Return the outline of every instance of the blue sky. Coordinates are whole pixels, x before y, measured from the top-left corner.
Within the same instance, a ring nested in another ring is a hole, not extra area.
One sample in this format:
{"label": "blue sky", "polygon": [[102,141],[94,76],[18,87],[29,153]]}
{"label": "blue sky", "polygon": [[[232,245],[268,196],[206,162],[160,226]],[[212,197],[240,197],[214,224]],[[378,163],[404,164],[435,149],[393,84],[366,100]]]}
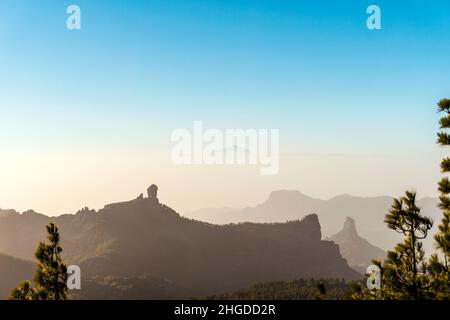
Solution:
{"label": "blue sky", "polygon": [[[191,126],[193,120],[201,119],[210,127],[277,128],[281,130],[282,152],[310,153],[393,154],[427,155],[434,161],[438,150],[434,144],[438,117],[435,104],[440,98],[450,95],[450,1],[383,1],[217,0],[153,0],[149,1],[87,0],[58,1],[50,0],[1,0],[0,5],[0,128],[0,147],[4,150],[89,150],[115,152],[144,147],[156,152],[170,148],[170,133],[174,128]],[[71,4],[79,4],[82,14],[82,31],[66,30],[66,7]],[[366,28],[366,8],[371,4],[379,5],[382,13],[382,30],[371,31]]]}

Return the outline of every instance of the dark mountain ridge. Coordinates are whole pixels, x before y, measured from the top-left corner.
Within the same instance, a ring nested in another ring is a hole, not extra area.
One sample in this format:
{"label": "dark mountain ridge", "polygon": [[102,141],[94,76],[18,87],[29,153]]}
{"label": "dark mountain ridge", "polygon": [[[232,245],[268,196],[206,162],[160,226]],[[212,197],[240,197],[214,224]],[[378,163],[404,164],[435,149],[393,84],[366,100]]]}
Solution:
{"label": "dark mountain ridge", "polygon": [[1,271],[0,280],[0,299],[7,299],[11,290],[15,288],[22,280],[29,279],[33,276],[35,268],[35,264],[29,261],[26,261],[12,257],[8,255],[0,254],[0,273]]}
{"label": "dark mountain ridge", "polygon": [[[284,222],[298,219],[309,213],[314,212],[319,216],[323,235],[328,237],[337,233],[346,217],[350,217],[358,221],[358,230],[361,236],[376,246],[386,250],[393,248],[399,241],[401,237],[387,228],[384,219],[392,204],[393,198],[388,196],[368,197],[362,197],[347,195],[340,195],[327,200],[313,198],[294,190],[278,190],[270,193],[269,197],[262,203],[254,206],[240,209],[234,208],[228,210],[224,208],[217,210],[213,208],[199,210],[186,215],[192,218],[216,224],[223,224],[245,222],[265,223],[276,222]],[[437,225],[443,216],[437,207],[438,198],[424,198],[419,200],[418,204],[422,209],[422,214],[430,217],[436,222],[430,234],[436,232]],[[433,248],[432,236],[429,236],[424,242],[425,249],[430,252]]]}

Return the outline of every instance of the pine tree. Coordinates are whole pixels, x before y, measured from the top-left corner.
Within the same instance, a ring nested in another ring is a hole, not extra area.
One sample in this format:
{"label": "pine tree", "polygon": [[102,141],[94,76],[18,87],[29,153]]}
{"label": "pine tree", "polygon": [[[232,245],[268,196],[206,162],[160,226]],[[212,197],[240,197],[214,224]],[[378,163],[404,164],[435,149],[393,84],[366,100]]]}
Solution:
{"label": "pine tree", "polygon": [[[402,243],[398,244],[394,250],[388,252],[388,258],[383,262],[373,261],[381,269],[382,288],[378,292],[370,291],[361,283],[355,284],[352,293],[352,299],[401,299],[405,298],[420,299],[450,299],[450,180],[448,176],[444,176],[437,185],[440,193],[439,206],[443,213],[443,217],[434,238],[438,253],[433,253],[428,260],[424,259],[425,253],[422,248],[421,239],[425,238],[431,227],[431,220],[420,215],[420,210],[415,204],[415,193],[410,192],[404,197],[394,201],[392,208],[385,221],[391,229],[403,234],[408,238]],[[450,99],[443,99],[438,102],[438,111],[445,114],[440,120],[440,131],[436,142],[442,146],[450,146],[450,134],[445,130],[450,129]],[[441,171],[445,174],[450,173],[450,157],[446,157],[441,162]]]}
{"label": "pine tree", "polygon": [[[404,196],[394,200],[390,210],[385,218],[385,222],[389,228],[403,235],[404,239],[401,243],[397,244],[395,248],[387,253],[387,258],[383,261],[374,259],[373,263],[381,270],[381,288],[374,290],[369,290],[364,283],[356,284],[353,288],[352,299],[379,299],[396,300],[405,299],[414,300],[435,298],[433,291],[439,279],[439,270],[431,269],[437,273],[430,274],[430,264],[427,262],[421,241],[427,237],[429,231],[432,227],[432,223],[431,219],[421,214],[421,210],[416,204],[416,191],[407,191]],[[431,264],[435,268],[435,264]]]}
{"label": "pine tree", "polygon": [[10,299],[17,300],[65,300],[68,292],[67,283],[67,266],[62,262],[61,255],[62,249],[59,244],[60,240],[59,232],[57,226],[51,223],[45,227],[48,234],[48,239],[50,243],[40,242],[35,254],[38,261],[37,270],[34,279],[34,288],[30,282],[26,281],[22,282],[19,287],[13,290],[10,295]]}
{"label": "pine tree", "polygon": [[388,256],[382,268],[384,278],[383,284],[393,291],[392,294],[396,297],[404,299],[424,299],[428,285],[427,264],[421,240],[426,238],[430,229],[432,228],[432,223],[431,219],[422,215],[421,210],[416,204],[416,192],[407,190],[406,195],[398,199],[394,199],[391,209],[386,216],[385,222],[389,228],[405,236],[405,240],[397,245],[393,251],[388,251]]}
{"label": "pine tree", "polygon": [[[450,299],[450,180],[448,176],[444,176],[438,184],[438,189],[440,193],[440,201],[439,206],[443,213],[443,218],[438,228],[438,232],[435,236],[436,249],[439,250],[443,257],[443,262],[441,266],[441,270],[444,274],[443,278],[444,285],[437,290],[443,298]],[[445,114],[440,120],[440,128],[442,131],[438,132],[438,144],[445,147],[450,145],[450,134],[445,130],[450,129],[450,99],[443,99],[438,102],[438,111]],[[442,173],[446,174],[450,173],[450,158],[446,157],[441,162],[441,169]],[[440,265],[437,257],[434,257],[435,261],[433,262],[437,273]]]}
{"label": "pine tree", "polygon": [[19,284],[19,287],[15,288],[10,294],[10,300],[37,300],[38,298],[37,293],[31,282],[27,280],[24,281]]}

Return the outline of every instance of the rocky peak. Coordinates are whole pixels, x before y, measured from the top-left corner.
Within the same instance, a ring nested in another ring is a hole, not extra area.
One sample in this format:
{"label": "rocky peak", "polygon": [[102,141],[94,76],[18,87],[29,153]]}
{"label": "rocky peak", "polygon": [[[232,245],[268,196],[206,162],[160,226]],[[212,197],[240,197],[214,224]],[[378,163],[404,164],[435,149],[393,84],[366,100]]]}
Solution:
{"label": "rocky peak", "polygon": [[344,223],[343,232],[349,235],[358,236],[356,228],[356,225],[355,220],[349,217],[347,217]]}
{"label": "rocky peak", "polygon": [[7,217],[15,215],[16,215],[20,214],[16,211],[12,209],[1,209],[0,207],[0,217]]}
{"label": "rocky peak", "polygon": [[301,220],[307,225],[309,225],[313,227],[318,228],[320,229],[320,225],[318,215],[314,213],[312,214],[307,215]]}
{"label": "rocky peak", "polygon": [[339,245],[339,248],[342,255],[352,267],[360,272],[364,272],[366,267],[371,264],[372,259],[384,258],[386,254],[383,250],[371,244],[365,239],[360,237],[357,232],[355,220],[347,216],[342,230],[336,234],[330,237],[330,239]]}
{"label": "rocky peak", "polygon": [[159,202],[157,197],[158,189],[157,185],[153,184],[147,189],[148,199],[152,201]]}

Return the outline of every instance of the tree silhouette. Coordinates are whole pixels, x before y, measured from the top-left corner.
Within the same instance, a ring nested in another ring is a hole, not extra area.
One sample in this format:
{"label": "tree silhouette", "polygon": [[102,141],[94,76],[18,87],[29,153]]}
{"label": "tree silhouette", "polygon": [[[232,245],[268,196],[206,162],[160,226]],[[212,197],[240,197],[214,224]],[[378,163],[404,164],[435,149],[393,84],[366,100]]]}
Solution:
{"label": "tree silhouette", "polygon": [[[440,201],[439,206],[443,213],[442,223],[438,226],[438,232],[434,236],[437,252],[430,255],[429,259],[427,260],[420,240],[426,238],[433,222],[428,218],[421,215],[420,210],[416,205],[416,192],[406,192],[405,196],[399,199],[395,199],[391,209],[385,220],[389,228],[405,236],[405,240],[397,245],[393,251],[388,251],[388,258],[384,261],[372,261],[381,269],[381,289],[372,291],[368,290],[363,283],[356,284],[353,289],[352,299],[450,299],[450,272],[449,268],[450,258],[450,180],[448,176],[444,176],[438,183],[438,189],[440,193]],[[450,146],[450,134],[445,130],[450,129],[450,99],[443,99],[438,102],[438,111],[445,114],[440,120],[440,131],[436,142],[442,146]],[[441,171],[445,174],[450,173],[450,158],[446,157],[441,162]]]}
{"label": "tree silhouette", "polygon": [[[440,193],[440,201],[439,206],[443,213],[443,218],[438,228],[438,232],[434,237],[437,249],[439,250],[443,257],[443,263],[438,262],[438,257],[433,257],[435,272],[441,271],[443,273],[444,285],[438,288],[438,294],[445,298],[450,299],[450,195],[450,180],[448,176],[444,176],[440,181],[438,185],[438,189]],[[445,147],[450,146],[450,134],[445,130],[450,129],[450,99],[443,99],[438,102],[438,112],[445,114],[440,120],[440,132],[438,132],[438,144]],[[446,157],[441,162],[441,169],[442,173],[446,174],[450,173],[450,158]]]}
{"label": "tree silhouette", "polygon": [[10,293],[10,299],[15,300],[65,300],[68,292],[67,283],[67,267],[62,261],[61,257],[62,247],[59,245],[60,239],[58,228],[55,224],[51,223],[45,227],[47,229],[49,244],[44,242],[40,242],[35,254],[38,261],[37,270],[34,279],[34,288],[30,281],[24,281],[15,289]]}
{"label": "tree silhouette", "polygon": [[388,256],[383,266],[379,266],[384,274],[384,280],[388,280],[388,284],[383,281],[385,288],[401,298],[412,299],[424,298],[424,291],[428,285],[427,276],[427,266],[421,240],[426,238],[430,229],[432,228],[432,223],[431,219],[422,215],[420,209],[416,204],[416,191],[407,191],[405,195],[398,199],[394,199],[391,209],[385,218],[385,222],[389,228],[405,236],[405,240],[397,245],[393,251],[388,251]]}
{"label": "tree silhouette", "polygon": [[27,280],[26,280],[22,282],[21,282],[19,286],[13,290],[10,294],[10,300],[38,300],[38,296],[36,291],[31,282]]}

